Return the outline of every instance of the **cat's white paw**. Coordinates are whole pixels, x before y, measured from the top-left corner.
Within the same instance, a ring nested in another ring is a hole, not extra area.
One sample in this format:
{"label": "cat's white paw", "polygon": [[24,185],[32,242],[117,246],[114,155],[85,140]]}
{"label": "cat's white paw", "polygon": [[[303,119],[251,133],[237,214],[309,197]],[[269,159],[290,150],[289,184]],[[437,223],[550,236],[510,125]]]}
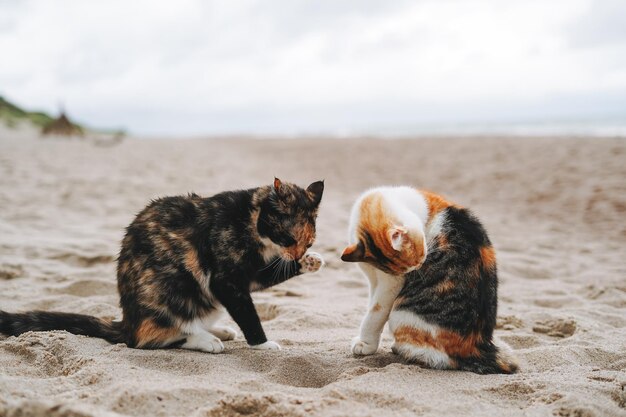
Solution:
{"label": "cat's white paw", "polygon": [[378,344],[367,343],[359,338],[361,337],[355,337],[352,342],[352,353],[356,355],[371,355],[375,353],[378,349]]}
{"label": "cat's white paw", "polygon": [[316,272],[324,266],[324,262],[323,257],[319,254],[315,252],[307,252],[299,261],[302,268],[302,273],[309,273]]}
{"label": "cat's white paw", "polygon": [[234,340],[237,335],[237,331],[230,327],[226,326],[215,326],[209,330],[214,336],[218,337],[221,341],[225,341]]}
{"label": "cat's white paw", "polygon": [[200,333],[188,335],[186,338],[186,341],[181,347],[185,349],[196,350],[211,353],[220,353],[224,351],[224,345],[218,338],[211,334],[207,332],[208,333]]}
{"label": "cat's white paw", "polygon": [[281,350],[281,346],[277,343],[273,341],[267,341],[267,342],[257,345],[251,345],[250,348],[257,350],[268,350],[279,351]]}

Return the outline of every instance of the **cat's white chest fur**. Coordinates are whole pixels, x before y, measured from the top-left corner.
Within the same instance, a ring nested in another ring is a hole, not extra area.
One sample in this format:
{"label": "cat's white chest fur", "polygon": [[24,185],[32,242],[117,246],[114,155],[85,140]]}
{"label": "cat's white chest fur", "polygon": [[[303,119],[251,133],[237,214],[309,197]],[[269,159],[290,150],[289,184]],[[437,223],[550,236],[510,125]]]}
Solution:
{"label": "cat's white chest fur", "polygon": [[273,242],[268,238],[263,237],[260,239],[263,246],[261,254],[265,262],[268,262],[277,257],[280,257],[282,253],[282,248],[278,245]]}

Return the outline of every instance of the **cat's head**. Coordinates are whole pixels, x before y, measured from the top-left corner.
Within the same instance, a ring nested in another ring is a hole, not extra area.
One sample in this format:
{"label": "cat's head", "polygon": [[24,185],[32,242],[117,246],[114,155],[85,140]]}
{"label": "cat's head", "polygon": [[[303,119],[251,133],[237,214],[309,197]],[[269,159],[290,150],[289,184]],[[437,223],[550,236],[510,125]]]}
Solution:
{"label": "cat's head", "polygon": [[426,245],[423,232],[415,227],[406,226],[399,223],[387,209],[380,195],[373,194],[364,199],[359,208],[359,219],[355,229],[356,243],[345,248],[341,256],[342,260],[346,262],[365,262],[387,273],[394,275],[403,275],[420,267],[426,258]]}
{"label": "cat's head", "polygon": [[300,259],[314,242],[316,234],[315,223],[324,188],[324,181],[318,181],[311,184],[305,189],[294,184],[283,182],[275,177],[275,179],[268,196],[261,205],[257,225],[259,235],[263,238],[268,239],[274,244],[280,247],[281,256],[288,259]]}

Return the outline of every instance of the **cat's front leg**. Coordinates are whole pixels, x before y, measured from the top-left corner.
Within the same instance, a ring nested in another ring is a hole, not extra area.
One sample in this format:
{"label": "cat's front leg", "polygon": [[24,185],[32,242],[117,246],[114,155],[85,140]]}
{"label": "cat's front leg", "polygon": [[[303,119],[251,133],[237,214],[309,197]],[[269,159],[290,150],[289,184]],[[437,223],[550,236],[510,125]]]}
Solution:
{"label": "cat's front leg", "polygon": [[211,291],[224,307],[243,332],[245,338],[251,348],[263,350],[280,350],[280,345],[272,341],[268,341],[263,329],[260,319],[254,305],[248,288],[234,277],[216,275],[211,283]]}
{"label": "cat's front leg", "polygon": [[381,334],[385,324],[389,317],[393,304],[404,284],[404,276],[394,276],[377,271],[372,270],[366,272],[369,276],[370,272],[376,274],[376,287],[371,289],[371,296],[368,310],[361,324],[359,336],[354,339],[352,345],[352,352],[356,355],[370,355],[375,353],[379,346]]}
{"label": "cat's front leg", "polygon": [[277,257],[273,259],[265,266],[258,271],[253,281],[254,285],[250,286],[254,290],[259,290],[277,285],[289,279],[302,274],[316,272],[324,266],[324,260],[320,254],[313,252],[307,252],[303,257],[298,260],[287,260]]}

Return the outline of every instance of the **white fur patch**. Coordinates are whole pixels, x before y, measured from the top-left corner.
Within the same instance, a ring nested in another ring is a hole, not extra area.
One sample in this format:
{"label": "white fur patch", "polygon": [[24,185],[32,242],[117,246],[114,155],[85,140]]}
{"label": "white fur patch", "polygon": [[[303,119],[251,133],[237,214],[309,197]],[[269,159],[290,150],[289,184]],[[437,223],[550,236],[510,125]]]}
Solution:
{"label": "white fur patch", "polygon": [[[393,350],[402,356],[409,360],[414,360],[422,363],[430,367],[440,369],[445,369],[450,367],[450,358],[445,352],[428,346],[416,346],[409,343],[399,343],[395,342],[393,346]],[[441,327],[427,322],[417,315],[408,311],[396,310],[390,314],[389,321],[389,328],[392,334],[400,327],[407,327],[430,333],[435,339]]]}
{"label": "white fur patch", "polygon": [[420,347],[407,343],[395,343],[393,346],[393,351],[410,361],[416,361],[424,364],[432,368],[441,369],[446,369],[450,367],[450,359],[448,355],[441,351],[430,347]]}
{"label": "white fur patch", "polygon": [[268,262],[278,256],[280,257],[282,254],[282,248],[278,245],[273,242],[268,238],[263,237],[259,239],[263,245],[263,249],[262,249],[261,253],[265,261]]}
{"label": "white fur patch", "polygon": [[252,349],[259,350],[267,350],[280,351],[281,349],[280,345],[277,343],[273,341],[267,341],[267,342],[257,345],[250,345],[251,350]]}
{"label": "white fur patch", "polygon": [[190,335],[195,334],[206,332],[205,328],[206,328],[204,324],[202,319],[198,318],[192,321],[182,322],[179,328],[181,332],[186,335]]}
{"label": "white fur patch", "polygon": [[422,331],[429,332],[433,337],[436,336],[439,330],[439,326],[427,322],[417,315],[408,311],[402,310],[393,310],[389,317],[389,328],[392,333],[400,327],[406,326],[412,328],[418,329]]}
{"label": "white fur patch", "polygon": [[429,240],[437,236],[442,233],[442,228],[446,221],[446,215],[445,211],[441,211],[433,217],[427,226],[426,231],[426,239]]}

